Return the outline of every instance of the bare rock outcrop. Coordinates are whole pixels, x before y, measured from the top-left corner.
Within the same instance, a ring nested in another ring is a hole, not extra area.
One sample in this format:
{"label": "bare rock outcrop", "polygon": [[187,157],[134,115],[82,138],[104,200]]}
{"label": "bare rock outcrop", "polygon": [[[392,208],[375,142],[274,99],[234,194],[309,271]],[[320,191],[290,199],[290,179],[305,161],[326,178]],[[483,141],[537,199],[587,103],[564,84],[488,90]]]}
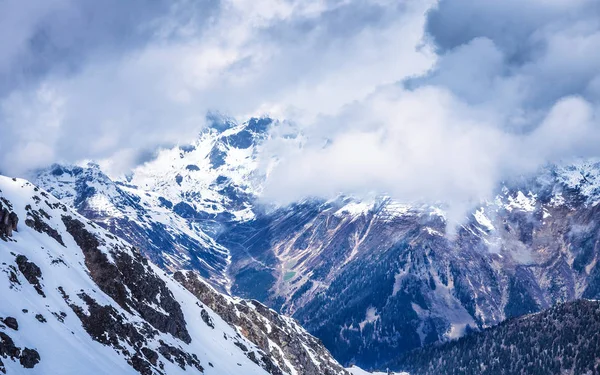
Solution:
{"label": "bare rock outcrop", "polygon": [[[305,375],[348,375],[347,371],[336,362],[320,340],[309,334],[293,319],[281,315],[257,301],[229,297],[218,292],[199,277],[197,273],[192,271],[181,271],[174,274],[174,278],[178,281],[201,301],[214,311],[231,326],[237,329],[244,337],[252,342],[265,352],[270,361],[277,365],[266,369],[272,375],[280,374],[282,369],[288,373],[292,373],[290,366]],[[211,327],[210,318],[207,313],[201,316],[205,323]]]}
{"label": "bare rock outcrop", "polygon": [[10,210],[6,206],[5,208],[1,202],[0,204],[0,238],[5,239],[12,236],[13,231],[17,231],[17,227],[18,225],[19,219],[16,213]]}

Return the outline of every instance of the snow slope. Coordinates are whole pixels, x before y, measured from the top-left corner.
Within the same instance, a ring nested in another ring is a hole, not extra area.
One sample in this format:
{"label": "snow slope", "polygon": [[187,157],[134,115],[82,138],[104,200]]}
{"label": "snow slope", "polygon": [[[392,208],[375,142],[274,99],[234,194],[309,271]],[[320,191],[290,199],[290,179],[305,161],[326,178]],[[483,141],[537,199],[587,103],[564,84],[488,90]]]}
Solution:
{"label": "snow slope", "polygon": [[[138,254],[133,247],[72,211],[53,197],[24,180],[0,177],[0,209],[14,212],[20,219],[17,231],[10,236],[3,234],[0,240],[0,292],[2,296],[0,338],[9,337],[21,353],[26,348],[34,349],[39,355],[39,363],[34,363],[34,371],[26,370],[15,356],[0,352],[1,369],[8,373],[79,374],[83,373],[104,374],[178,374],[182,373],[229,374],[265,374],[264,366],[270,360],[258,349],[178,283]],[[16,318],[18,329],[10,329],[12,318]],[[201,318],[202,312],[208,313],[209,319]]]}
{"label": "snow slope", "polygon": [[128,185],[113,181],[100,170],[99,166],[89,162],[85,167],[62,165],[54,165],[38,174],[36,183],[55,196],[68,206],[73,208],[99,225],[131,243],[142,251],[145,255],[162,268],[172,271],[183,269],[197,269],[216,286],[223,290],[229,285],[226,272],[230,257],[228,250],[217,244],[203,229],[200,224],[185,218],[173,211],[173,203],[153,192],[140,190]]}
{"label": "snow slope", "polygon": [[128,241],[138,248],[156,264],[172,272],[181,269],[196,269],[221,291],[229,291],[231,284],[227,274],[230,257],[228,249],[220,245],[213,239],[219,232],[224,223],[249,220],[254,217],[254,200],[260,192],[262,179],[259,172],[257,159],[258,147],[266,137],[273,120],[266,118],[253,118],[241,125],[225,120],[216,121],[212,126],[205,129],[191,144],[160,150],[154,159],[136,168],[124,178],[113,180],[101,171],[97,164],[89,163],[83,166],[63,165],[54,165],[38,172],[34,179],[35,183],[51,193],[81,214]]}

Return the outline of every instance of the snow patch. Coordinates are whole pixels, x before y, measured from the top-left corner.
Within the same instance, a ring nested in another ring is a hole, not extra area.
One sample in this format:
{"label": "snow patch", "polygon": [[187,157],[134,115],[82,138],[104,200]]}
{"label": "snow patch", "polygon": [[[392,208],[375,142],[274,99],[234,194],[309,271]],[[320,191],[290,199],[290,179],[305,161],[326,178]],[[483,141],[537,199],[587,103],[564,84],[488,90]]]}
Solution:
{"label": "snow patch", "polygon": [[490,219],[485,215],[484,209],[483,207],[479,209],[473,214],[473,215],[478,223],[484,227],[489,231],[491,231],[495,230],[495,229]]}

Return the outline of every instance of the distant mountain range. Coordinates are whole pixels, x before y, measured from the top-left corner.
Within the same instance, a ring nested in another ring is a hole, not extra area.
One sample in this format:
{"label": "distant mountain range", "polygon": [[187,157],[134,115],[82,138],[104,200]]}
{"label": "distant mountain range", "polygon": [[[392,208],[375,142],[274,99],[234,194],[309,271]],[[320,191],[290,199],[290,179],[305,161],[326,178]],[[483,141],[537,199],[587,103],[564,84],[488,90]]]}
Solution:
{"label": "distant mountain range", "polygon": [[166,271],[194,271],[221,292],[257,300],[296,319],[321,341],[343,365],[357,364],[366,368],[382,368],[401,353],[429,344],[450,339],[500,323],[508,318],[539,311],[557,304],[581,298],[600,298],[599,232],[600,164],[587,160],[568,165],[548,166],[537,174],[501,184],[493,201],[484,201],[470,213],[453,237],[447,236],[444,206],[432,204],[412,205],[384,196],[368,201],[342,195],[333,200],[308,199],[283,207],[266,207],[259,201],[265,177],[258,164],[261,145],[277,122],[267,118],[255,118],[241,124],[218,120],[187,145],[161,150],[154,159],[133,170],[127,177],[111,180],[97,165],[77,166],[55,165],[37,174],[35,182],[94,223],[130,242]]}

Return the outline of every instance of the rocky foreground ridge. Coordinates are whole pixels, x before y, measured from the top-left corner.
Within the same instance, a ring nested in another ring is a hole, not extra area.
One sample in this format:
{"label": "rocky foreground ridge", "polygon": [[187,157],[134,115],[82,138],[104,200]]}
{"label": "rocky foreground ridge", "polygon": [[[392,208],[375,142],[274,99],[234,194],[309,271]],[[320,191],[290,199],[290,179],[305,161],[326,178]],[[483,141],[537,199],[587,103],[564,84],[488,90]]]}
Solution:
{"label": "rocky foreground ridge", "polygon": [[[204,373],[209,374],[346,374],[319,342],[297,326],[293,320],[281,317],[262,306],[255,305],[264,316],[270,314],[268,327],[259,314],[247,314],[244,321],[221,318],[218,313],[179,283],[151,263],[129,244],[84,218],[47,193],[24,180],[0,177],[0,210],[2,214],[0,244],[0,290],[4,299],[0,309],[0,373],[20,374],[28,367],[40,373],[152,374]],[[272,335],[273,346],[266,345],[257,339],[268,337],[270,332],[283,332],[282,341]],[[228,298],[211,289],[213,300]],[[199,277],[187,277],[189,283],[204,283]],[[235,304],[250,306],[252,302],[238,300]]]}

